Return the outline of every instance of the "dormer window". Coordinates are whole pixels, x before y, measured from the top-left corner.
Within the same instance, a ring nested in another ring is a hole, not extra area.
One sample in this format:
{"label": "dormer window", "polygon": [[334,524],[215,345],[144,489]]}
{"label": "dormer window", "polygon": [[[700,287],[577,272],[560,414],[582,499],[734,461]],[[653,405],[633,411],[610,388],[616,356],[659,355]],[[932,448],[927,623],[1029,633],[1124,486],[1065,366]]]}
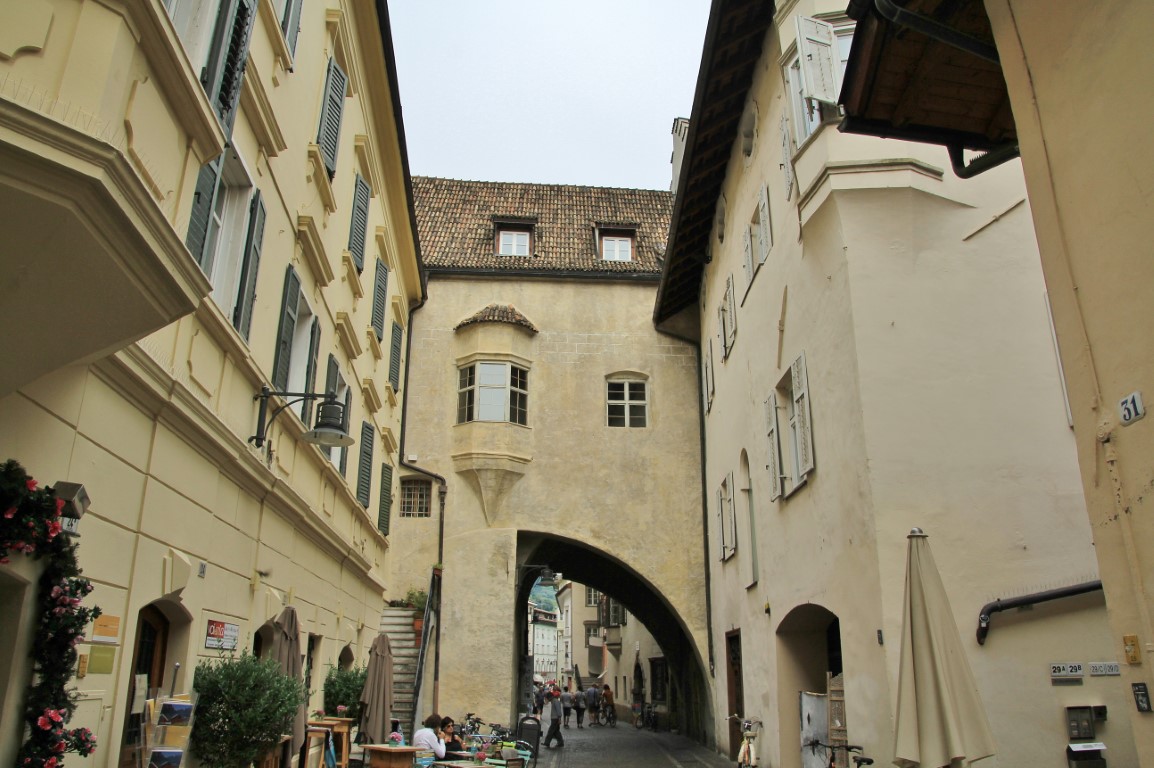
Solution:
{"label": "dormer window", "polygon": [[513,230],[501,230],[499,234],[499,255],[518,256],[528,256],[530,251],[530,233],[527,231]]}
{"label": "dormer window", "polygon": [[606,261],[621,261],[626,262],[631,261],[632,251],[632,237],[617,235],[604,235],[602,238],[602,258]]}
{"label": "dormer window", "polygon": [[597,228],[598,244],[598,250],[603,261],[610,261],[627,262],[631,261],[634,249],[635,230],[631,229],[607,227],[602,225]]}
{"label": "dormer window", "polygon": [[495,243],[497,254],[501,256],[514,256],[527,257],[533,255],[533,231],[534,221],[521,219],[500,219],[494,218]]}

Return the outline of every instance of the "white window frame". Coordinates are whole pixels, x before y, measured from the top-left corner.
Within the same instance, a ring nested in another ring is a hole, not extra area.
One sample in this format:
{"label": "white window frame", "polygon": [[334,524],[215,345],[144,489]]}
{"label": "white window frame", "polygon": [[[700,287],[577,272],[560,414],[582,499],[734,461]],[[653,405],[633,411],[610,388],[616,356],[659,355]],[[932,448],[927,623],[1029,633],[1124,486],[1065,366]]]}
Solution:
{"label": "white window frame", "polygon": [[633,237],[629,235],[613,233],[615,234],[602,234],[600,238],[602,260],[607,261],[628,262],[632,261],[633,245]]}
{"label": "white window frame", "polygon": [[714,389],[715,383],[714,378],[712,337],[708,337],[707,343],[703,349],[703,395],[705,402],[705,409],[707,413],[710,412],[714,397]]}
{"label": "white window frame", "polygon": [[719,333],[723,351],[723,360],[728,358],[735,343],[737,330],[736,301],[732,274],[727,276],[726,289],[721,303],[718,308],[719,322]]}
{"label": "white window frame", "polygon": [[[645,428],[649,425],[648,405],[649,401],[649,386],[647,380],[637,377],[612,376],[606,379],[606,423],[608,427]],[[621,408],[623,412],[617,417],[623,420],[622,423],[613,423],[615,406]],[[612,389],[614,384],[621,385],[622,392],[615,398]],[[640,423],[636,423],[635,410],[640,407]],[[641,391],[638,398],[636,391],[639,387]]]}
{"label": "white window frame", "polygon": [[[527,366],[506,361],[486,360],[474,360],[458,367],[458,424],[483,421],[512,423],[527,425],[528,378],[529,370]],[[461,418],[461,397],[472,391],[472,404],[465,406],[467,416]],[[473,368],[473,383],[462,385],[461,374],[469,368]],[[502,407],[500,417],[493,410],[497,403],[493,399],[495,392],[501,392]],[[520,379],[524,386],[519,386],[513,375],[514,369],[521,373]],[[514,418],[515,410],[523,411],[521,421]],[[514,407],[516,399],[524,406],[519,409]],[[501,383],[497,384],[495,376],[500,371]],[[486,382],[482,378],[483,373],[490,377]]]}
{"label": "white window frame", "polygon": [[531,242],[531,232],[525,229],[511,228],[499,228],[498,233],[498,255],[505,256],[518,256],[525,257],[530,256]]}
{"label": "white window frame", "polygon": [[598,590],[592,587],[586,586],[585,601],[585,607],[598,607],[602,593]]}
{"label": "white window frame", "polygon": [[239,299],[238,292],[245,249],[253,186],[244,164],[232,149],[226,151],[217,183],[218,189],[215,196],[205,240],[205,250],[212,265],[210,279],[213,288],[211,297],[226,316],[231,319]]}

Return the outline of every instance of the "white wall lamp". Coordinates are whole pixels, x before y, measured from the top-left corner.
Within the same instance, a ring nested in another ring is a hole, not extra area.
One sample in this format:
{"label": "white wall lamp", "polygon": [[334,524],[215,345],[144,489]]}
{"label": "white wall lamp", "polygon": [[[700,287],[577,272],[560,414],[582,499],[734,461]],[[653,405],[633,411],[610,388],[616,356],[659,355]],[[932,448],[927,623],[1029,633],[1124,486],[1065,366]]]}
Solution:
{"label": "white wall lamp", "polygon": [[[317,419],[313,428],[302,435],[302,440],[323,447],[347,447],[356,441],[344,430],[344,405],[336,400],[335,393],[298,393],[274,391],[263,385],[261,391],[253,398],[260,401],[256,433],[248,440],[260,449],[265,444],[267,430],[278,415],[289,406],[307,400],[322,399],[317,412]],[[268,400],[272,395],[291,399],[274,410],[271,417],[267,416]]]}

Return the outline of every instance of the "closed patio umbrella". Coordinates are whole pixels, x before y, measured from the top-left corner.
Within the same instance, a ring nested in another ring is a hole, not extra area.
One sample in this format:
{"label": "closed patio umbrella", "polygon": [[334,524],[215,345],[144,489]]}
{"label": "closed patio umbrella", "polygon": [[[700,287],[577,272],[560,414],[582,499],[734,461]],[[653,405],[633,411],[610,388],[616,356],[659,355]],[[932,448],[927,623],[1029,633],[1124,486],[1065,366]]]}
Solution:
{"label": "closed patio umbrella", "polygon": [[956,768],[993,755],[995,750],[986,715],[972,675],[942,581],[925,535],[921,529],[915,528],[909,533],[895,732],[894,763],[902,768]]}
{"label": "closed patio umbrella", "polygon": [[359,728],[360,739],[363,743],[376,744],[384,743],[388,736],[390,723],[390,711],[392,706],[393,662],[390,643],[386,633],[380,633],[371,645],[366,673],[365,683],[360,696],[361,710]]}
{"label": "closed patio umbrella", "polygon": [[[295,608],[291,605],[285,607],[273,623],[273,637],[269,656],[278,663],[285,674],[294,679],[300,679],[302,672],[302,659],[300,641],[300,626]],[[303,701],[293,721],[291,742],[289,755],[294,755],[299,751],[304,741],[307,713],[307,701]]]}

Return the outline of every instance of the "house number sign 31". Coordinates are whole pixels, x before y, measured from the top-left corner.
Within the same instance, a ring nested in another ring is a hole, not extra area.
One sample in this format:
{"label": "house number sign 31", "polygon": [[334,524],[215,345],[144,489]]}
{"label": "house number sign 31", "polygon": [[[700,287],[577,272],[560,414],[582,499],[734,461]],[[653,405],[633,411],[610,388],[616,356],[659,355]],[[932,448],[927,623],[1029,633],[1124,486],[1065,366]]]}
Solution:
{"label": "house number sign 31", "polygon": [[1146,414],[1142,400],[1141,393],[1136,391],[1128,395],[1119,402],[1119,412],[1122,425],[1128,425],[1144,417]]}

